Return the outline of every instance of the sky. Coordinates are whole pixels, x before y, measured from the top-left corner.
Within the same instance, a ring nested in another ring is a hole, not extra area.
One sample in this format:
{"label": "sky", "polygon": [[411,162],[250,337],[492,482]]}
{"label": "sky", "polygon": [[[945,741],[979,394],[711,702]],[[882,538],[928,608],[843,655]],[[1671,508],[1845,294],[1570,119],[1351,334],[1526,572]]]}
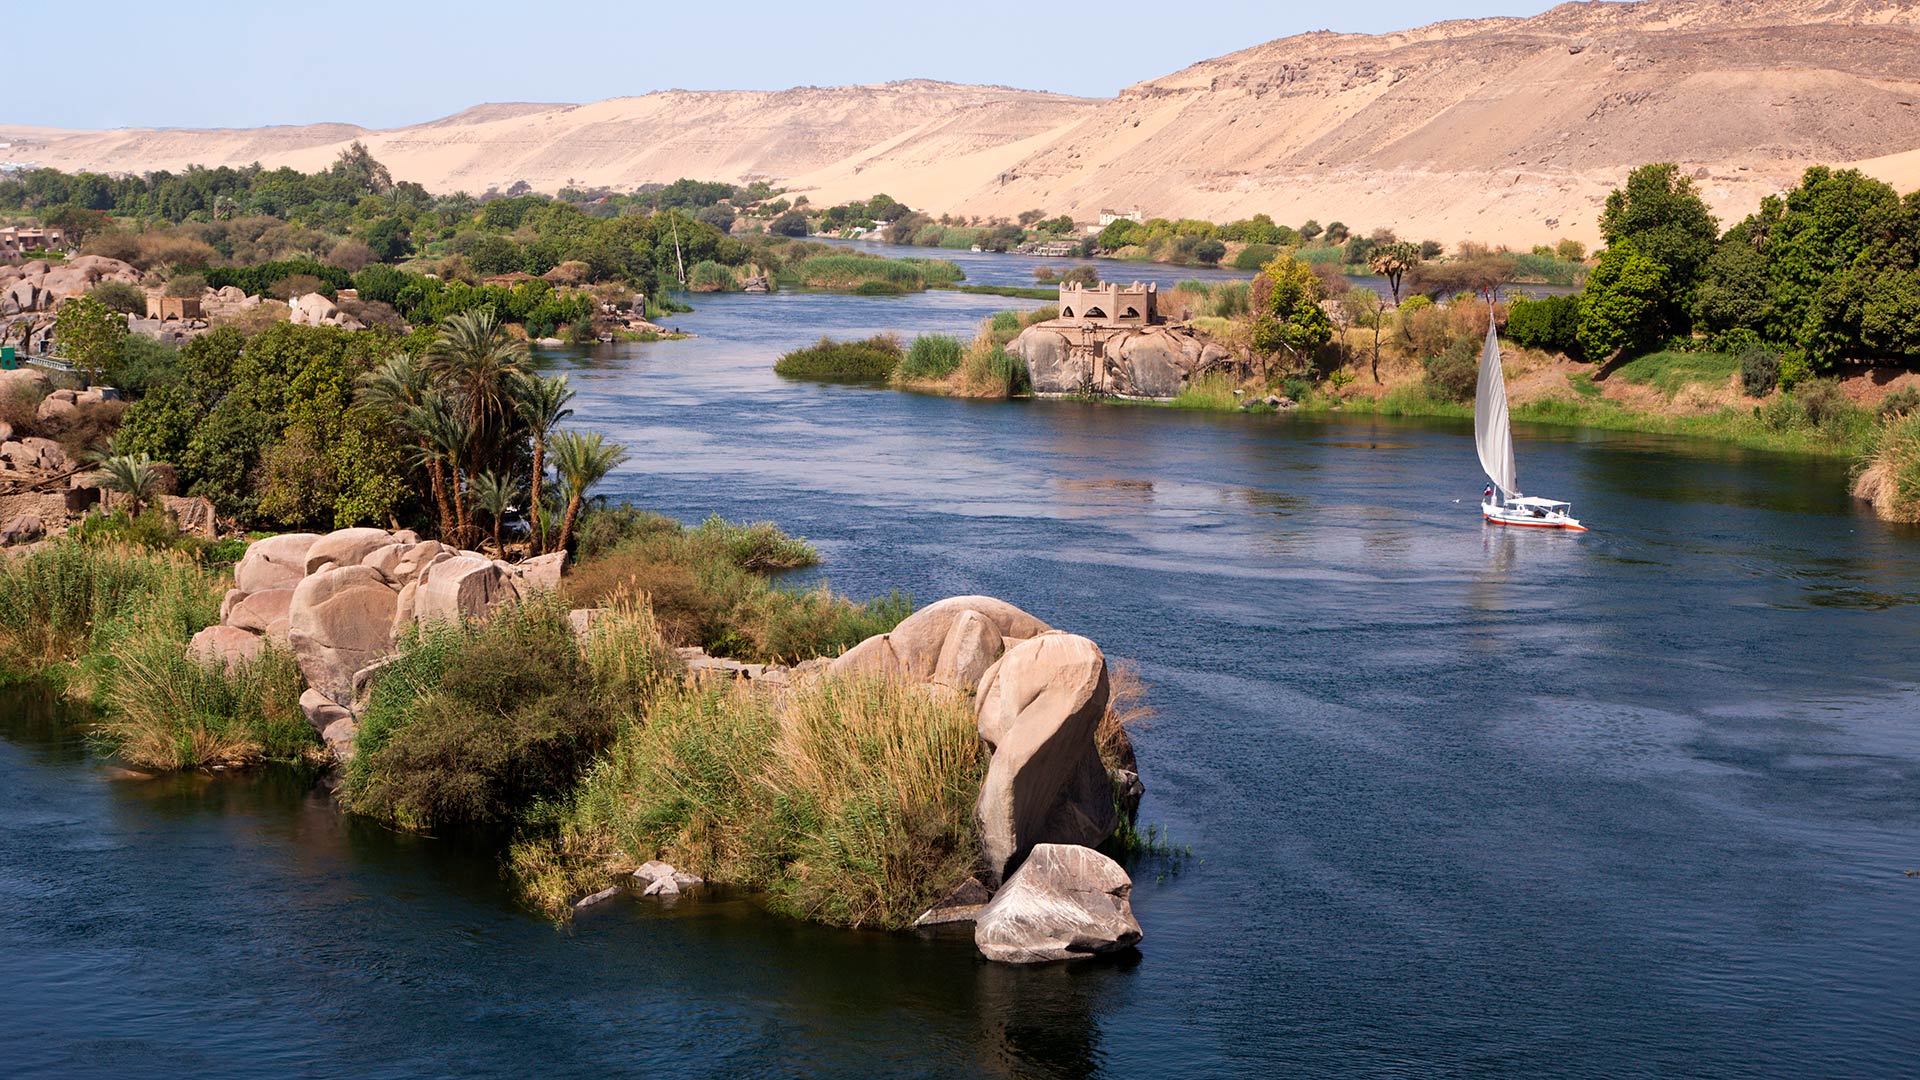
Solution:
{"label": "sky", "polygon": [[[35,79],[7,95],[0,124],[86,129],[134,126],[237,127],[340,121],[378,128],[419,123],[490,101],[584,102],[667,89],[778,89],[926,78],[1103,96],[1205,59],[1307,30],[1379,33],[1454,18],[1536,14],[1554,5],[1546,0],[1386,0],[1344,4],[1209,0],[1189,5],[1121,0],[1056,4],[976,0],[944,5],[924,2],[775,4],[757,0],[699,3],[467,0],[461,3],[345,0],[309,5],[207,0],[185,5],[99,0],[84,7],[97,32],[85,34],[86,74]],[[34,54],[33,42],[72,43],[76,29],[70,4],[1,0],[8,40]]]}

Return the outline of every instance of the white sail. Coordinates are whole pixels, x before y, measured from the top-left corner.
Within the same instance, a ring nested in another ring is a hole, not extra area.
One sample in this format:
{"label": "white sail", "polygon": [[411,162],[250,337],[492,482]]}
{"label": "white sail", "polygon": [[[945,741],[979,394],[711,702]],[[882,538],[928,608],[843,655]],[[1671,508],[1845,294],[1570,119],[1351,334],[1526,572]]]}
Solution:
{"label": "white sail", "polygon": [[1481,359],[1474,414],[1476,446],[1481,463],[1488,476],[1501,491],[1509,495],[1518,493],[1517,472],[1514,456],[1508,403],[1497,336],[1490,312],[1489,327]]}

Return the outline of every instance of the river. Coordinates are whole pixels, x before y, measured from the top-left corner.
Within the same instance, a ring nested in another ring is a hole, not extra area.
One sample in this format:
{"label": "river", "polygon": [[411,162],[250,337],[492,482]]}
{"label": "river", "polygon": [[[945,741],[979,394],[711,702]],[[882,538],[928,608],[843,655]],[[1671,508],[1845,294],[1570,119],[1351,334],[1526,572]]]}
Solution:
{"label": "river", "polygon": [[1920,695],[1920,534],[1879,524],[1845,497],[1845,466],[1649,436],[1521,426],[1517,453],[1527,489],[1569,499],[1596,531],[1579,537],[1496,530],[1475,513],[1481,480],[1465,423],[1199,414],[1065,402],[985,403],[783,380],[769,370],[778,353],[826,333],[964,331],[1007,299],[941,293],[870,299],[804,294],[702,297],[678,322],[697,339],[549,354],[579,387],[578,416],[634,450],[605,491],[682,517],[771,518],[820,545],[823,576],[845,592],[1000,595],[1136,664],[1161,715],[1137,737],[1148,793],[1141,813],[1192,855],[1133,866],[1142,949],[1126,960],[1018,970],[977,961],[967,938],[840,932],[769,916],[749,896],[605,904],[561,931],[517,905],[489,843],[400,835],[339,815],[309,780],[285,771],[131,780],[88,751],[48,702],[14,693],[0,707],[0,1073],[9,1076],[1068,1076],[1911,1077],[1920,1045],[1919,879]]}

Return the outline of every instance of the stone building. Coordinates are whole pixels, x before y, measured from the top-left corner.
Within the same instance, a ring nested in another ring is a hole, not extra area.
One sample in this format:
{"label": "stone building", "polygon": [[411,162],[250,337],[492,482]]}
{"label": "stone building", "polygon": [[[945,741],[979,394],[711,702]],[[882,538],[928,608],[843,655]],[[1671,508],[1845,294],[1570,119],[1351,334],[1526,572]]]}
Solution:
{"label": "stone building", "polygon": [[1059,297],[1059,319],[1077,321],[1089,326],[1121,326],[1136,327],[1152,325],[1161,321],[1157,311],[1157,283],[1133,283],[1125,287],[1114,283],[1103,283],[1088,287],[1076,282],[1061,283]]}

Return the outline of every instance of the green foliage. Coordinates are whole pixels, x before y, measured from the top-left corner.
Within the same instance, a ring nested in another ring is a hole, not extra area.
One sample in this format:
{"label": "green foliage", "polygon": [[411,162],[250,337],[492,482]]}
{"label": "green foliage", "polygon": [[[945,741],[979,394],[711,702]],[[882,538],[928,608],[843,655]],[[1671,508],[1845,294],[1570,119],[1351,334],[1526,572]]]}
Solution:
{"label": "green foliage", "polygon": [[917,380],[942,379],[952,374],[961,364],[965,346],[957,339],[943,335],[921,335],[915,339],[907,351],[900,365],[900,373],[904,378]]}
{"label": "green foliage", "polygon": [[1883,422],[1892,421],[1920,411],[1920,389],[1910,385],[1897,388],[1886,395],[1875,409],[1876,418]]}
{"label": "green foliage", "polygon": [[118,353],[103,372],[106,381],[132,397],[143,396],[151,387],[174,380],[178,375],[179,352],[175,347],[143,334],[128,334],[121,342]]}
{"label": "green foliage", "polygon": [[110,309],[101,300],[89,295],[68,297],[57,308],[54,333],[64,357],[87,375],[90,382],[98,382],[106,370],[118,359],[122,345],[128,333],[124,317]]}
{"label": "green foliage", "polygon": [[219,763],[248,764],[263,760],[298,761],[318,752],[318,738],[298,704],[306,683],[289,651],[269,647],[258,659],[227,664],[208,663],[187,654],[180,641],[162,633],[147,633],[118,644],[112,652],[111,678],[101,680],[93,696],[105,713],[93,732],[125,761],[142,768],[187,769]]}
{"label": "green foliage", "polygon": [[321,285],[315,290],[331,299],[335,298],[338,289],[350,287],[353,278],[345,269],[309,258],[268,262],[246,267],[214,267],[207,270],[205,276],[207,286],[217,290],[230,286],[237,287],[249,295],[270,295],[276,286],[288,279],[298,276],[317,278]]}
{"label": "green foliage", "polygon": [[978,854],[971,811],[985,763],[969,706],[963,699],[928,694],[912,685],[868,679],[827,678],[793,691],[778,716],[762,696],[712,680],[662,695],[643,719],[628,724],[570,802],[556,813],[551,833],[522,837],[512,856],[523,886],[549,909],[564,913],[568,899],[649,858],[664,858],[719,882],[766,889],[775,909],[801,918],[847,926],[903,927],[967,871]]}
{"label": "green foliage", "polygon": [[1235,269],[1246,271],[1257,271],[1270,262],[1279,254],[1279,248],[1273,244],[1253,243],[1246,246],[1235,255],[1233,265]]}
{"label": "green foliage", "polygon": [[351,408],[353,383],[394,341],[379,332],[353,332],[280,323],[250,338],[229,327],[196,338],[180,352],[177,379],[154,387],[125,413],[118,448],[174,464],[187,493],[208,496],[221,513],[249,523],[326,524],[382,520],[404,489],[404,472],[392,425]]}
{"label": "green foliage", "polygon": [[146,293],[137,286],[123,281],[108,280],[101,282],[90,289],[87,295],[100,303],[112,312],[142,316],[146,315]]}
{"label": "green foliage", "polygon": [[1608,248],[1590,276],[1581,300],[1576,339],[1586,358],[1601,360],[1622,353],[1630,355],[1649,347],[1661,337],[1661,308],[1667,297],[1668,278],[1661,265],[1639,253],[1632,241],[1624,240]]}
{"label": "green foliage", "polygon": [[1685,295],[1712,253],[1718,236],[1718,224],[1690,179],[1672,163],[1654,163],[1633,169],[1623,187],[1610,193],[1598,225],[1609,249],[1627,242],[1660,269],[1663,280],[1680,295],[1662,298],[1665,304],[1683,318]]}
{"label": "green foliage", "polygon": [[1871,496],[1879,513],[1886,519],[1911,523],[1920,522],[1920,411],[1909,410],[1892,414],[1875,428],[1871,444],[1861,461],[1865,474],[1856,493]]}
{"label": "green foliage", "polygon": [[1517,298],[1510,301],[1506,335],[1517,344],[1526,347],[1579,355],[1578,327],[1581,301],[1578,296],[1552,296],[1539,299]]}
{"label": "green foliage", "polygon": [[0,674],[27,675],[81,659],[142,629],[160,627],[175,641],[183,643],[194,633],[217,619],[220,594],[203,569],[186,553],[65,539],[16,558],[0,576]]}
{"label": "green foliage", "polygon": [[674,645],[698,645],[714,653],[749,661],[790,662],[836,654],[869,636],[890,630],[911,608],[898,594],[859,604],[833,594],[823,586],[804,592],[778,588],[768,573],[810,565],[818,558],[810,544],[787,536],[769,524],[731,525],[714,518],[691,530],[660,516],[622,509],[590,515],[581,527],[580,559],[566,580],[566,593],[575,606],[599,606],[623,597],[647,596],[662,635]]}
{"label": "green foliage", "polygon": [[688,275],[688,290],[695,292],[710,292],[731,291],[737,287],[731,270],[712,260],[703,260],[692,267]]}
{"label": "green foliage", "polygon": [[1172,408],[1208,411],[1229,411],[1239,408],[1240,398],[1235,394],[1236,384],[1232,378],[1220,373],[1207,373],[1192,380],[1168,403]]}
{"label": "green foliage", "polygon": [[815,345],[786,353],[775,365],[775,373],[789,377],[861,381],[881,381],[890,377],[902,360],[902,351],[897,338],[884,335],[858,341],[840,342],[824,337]]}
{"label": "green foliage", "polygon": [[1426,392],[1441,401],[1460,403],[1472,401],[1476,393],[1479,363],[1479,350],[1471,339],[1461,338],[1454,341],[1442,352],[1423,361],[1424,370],[1423,385]]}
{"label": "green foliage", "polygon": [[1284,353],[1296,366],[1307,361],[1315,350],[1331,341],[1333,332],[1331,321],[1319,303],[1324,298],[1324,286],[1309,264],[1284,253],[1265,265],[1252,288],[1251,305],[1253,311],[1252,344],[1257,351],[1267,354]]}
{"label": "green foliage", "polygon": [[805,258],[782,273],[782,279],[805,287],[851,291],[868,284],[882,284],[906,291],[920,291],[930,286],[956,283],[964,279],[964,272],[953,261],[911,258],[897,259],[855,253],[818,255]]}
{"label": "green foliage", "polygon": [[1746,396],[1758,398],[1763,397],[1774,389],[1780,382],[1781,358],[1776,350],[1762,346],[1753,346],[1741,352],[1738,359],[1742,388]]}
{"label": "green foliage", "polygon": [[594,684],[594,674],[568,624],[566,608],[534,600],[502,609],[483,624],[431,628],[405,643],[395,666],[376,683],[340,797],[350,810],[410,828],[513,821],[534,802],[562,797],[614,734],[615,717]]}
{"label": "green foliage", "polygon": [[1009,352],[998,344],[989,347],[970,349],[963,359],[960,375],[970,395],[1012,398],[1030,393],[1032,389],[1030,373],[1024,358]]}

